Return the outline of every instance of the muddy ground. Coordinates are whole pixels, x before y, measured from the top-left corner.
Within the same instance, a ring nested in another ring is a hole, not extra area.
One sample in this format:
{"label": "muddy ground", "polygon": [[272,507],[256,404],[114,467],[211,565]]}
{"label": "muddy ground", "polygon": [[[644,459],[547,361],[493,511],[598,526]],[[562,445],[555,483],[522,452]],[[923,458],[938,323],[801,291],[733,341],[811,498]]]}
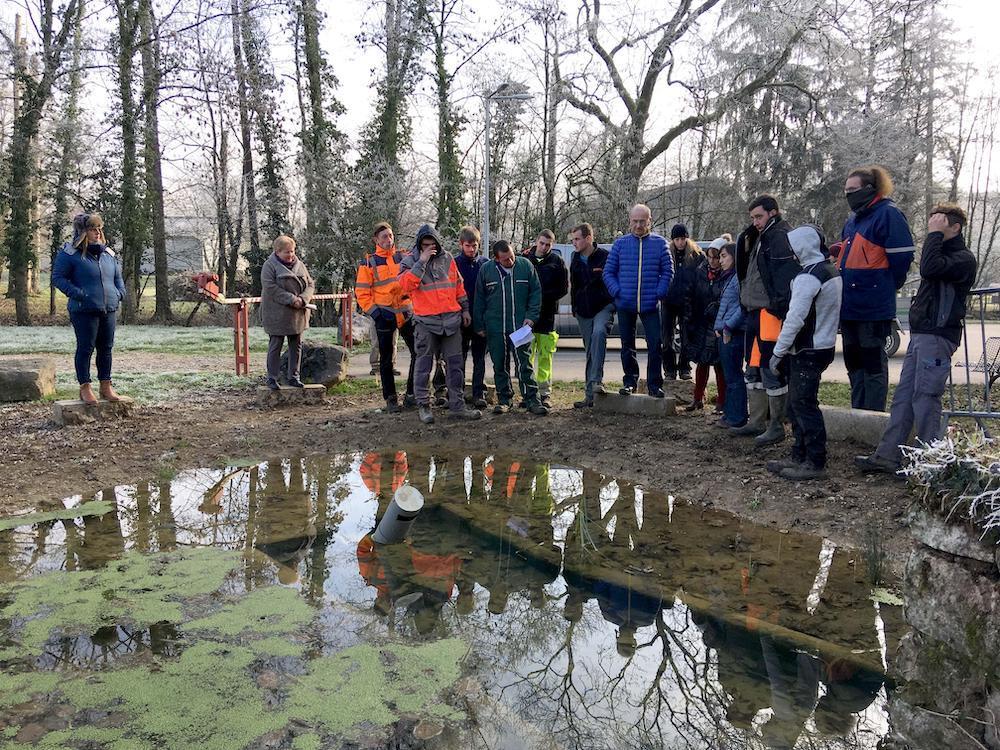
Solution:
{"label": "muddy ground", "polygon": [[[0,514],[47,507],[69,495],[89,496],[100,489],[191,468],[217,466],[235,458],[264,458],[357,450],[456,447],[477,455],[495,451],[588,468],[643,484],[646,488],[706,507],[727,510],[757,523],[821,535],[864,551],[877,533],[894,568],[898,569],[910,544],[904,519],[912,495],[905,485],[883,477],[862,477],[850,465],[859,447],[846,443],[831,443],[828,480],[795,484],[770,475],[764,468],[766,460],[785,456],[787,445],[755,450],[750,439],[731,438],[713,425],[710,413],[683,414],[663,420],[600,414],[570,407],[577,394],[567,388],[556,389],[553,413],[540,419],[521,412],[498,416],[487,414],[481,422],[455,423],[440,418],[433,426],[420,425],[414,410],[395,416],[376,412],[381,403],[372,386],[357,395],[333,395],[323,407],[258,408],[254,402],[254,385],[190,393],[184,401],[141,407],[125,422],[57,428],[50,420],[51,404],[0,405]],[[678,393],[691,389],[689,383],[676,383]]]}

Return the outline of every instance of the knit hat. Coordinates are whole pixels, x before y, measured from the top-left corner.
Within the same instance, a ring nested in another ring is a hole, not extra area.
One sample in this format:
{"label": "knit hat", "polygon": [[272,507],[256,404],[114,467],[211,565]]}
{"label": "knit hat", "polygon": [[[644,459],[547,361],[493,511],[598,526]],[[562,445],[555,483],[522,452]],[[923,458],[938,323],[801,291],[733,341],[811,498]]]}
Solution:
{"label": "knit hat", "polygon": [[727,244],[730,242],[724,237],[720,236],[712,241],[709,245],[709,249],[715,249],[720,250]]}
{"label": "knit hat", "polygon": [[671,231],[671,239],[674,239],[682,237],[689,237],[688,230],[684,224],[679,223],[674,225]]}

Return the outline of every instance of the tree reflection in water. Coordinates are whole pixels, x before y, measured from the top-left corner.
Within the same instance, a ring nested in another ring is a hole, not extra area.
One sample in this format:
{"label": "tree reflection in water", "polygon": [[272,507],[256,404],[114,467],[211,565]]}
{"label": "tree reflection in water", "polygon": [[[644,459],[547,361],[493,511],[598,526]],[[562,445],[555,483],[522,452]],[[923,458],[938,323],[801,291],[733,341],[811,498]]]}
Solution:
{"label": "tree reflection in water", "polygon": [[[144,553],[207,545],[243,551],[246,559],[228,594],[272,584],[296,586],[318,612],[305,637],[317,654],[360,639],[460,636],[471,642],[469,666],[485,693],[470,705],[485,747],[512,738],[573,748],[746,748],[757,747],[874,748],[885,730],[882,655],[874,610],[847,554],[816,538],[772,532],[725,514],[674,503],[659,493],[589,471],[502,456],[455,452],[427,457],[399,449],[184,472],[173,479],[101,492],[116,501],[114,513],[0,533],[0,574],[9,580],[54,569],[91,570],[133,549]],[[54,642],[41,667],[108,661],[147,648],[171,656],[186,644],[173,630],[116,623],[95,633]],[[378,546],[369,537],[398,487],[408,482],[421,491],[426,504],[403,544]]]}

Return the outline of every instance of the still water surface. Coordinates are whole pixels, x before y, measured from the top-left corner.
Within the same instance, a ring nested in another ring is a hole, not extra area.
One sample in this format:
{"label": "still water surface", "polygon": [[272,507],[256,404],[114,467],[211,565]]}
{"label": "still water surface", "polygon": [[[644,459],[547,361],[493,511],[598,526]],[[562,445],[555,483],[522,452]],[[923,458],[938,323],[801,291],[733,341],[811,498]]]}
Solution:
{"label": "still water surface", "polygon": [[[483,689],[470,704],[472,742],[490,748],[874,748],[886,731],[884,664],[903,631],[899,610],[872,602],[862,555],[820,538],[761,527],[727,514],[676,503],[669,494],[572,467],[494,456],[386,451],[268,462],[184,472],[173,478],[108,489],[97,496],[114,504],[114,512],[94,517],[45,523],[0,533],[0,584],[18,581],[53,570],[96,570],[130,551],[150,553],[205,546],[243,552],[237,575],[226,583],[229,590],[250,591],[268,585],[293,587],[316,613],[299,638],[314,656],[389,637],[424,642],[455,635],[471,644],[464,667]],[[114,623],[94,632],[57,635],[26,668],[67,672],[106,669],[145,651],[172,659],[195,640],[171,624],[138,629],[129,623]],[[407,482],[422,491],[426,502],[405,543],[380,547],[370,536],[396,488]],[[16,622],[0,619],[0,631],[16,642]]]}

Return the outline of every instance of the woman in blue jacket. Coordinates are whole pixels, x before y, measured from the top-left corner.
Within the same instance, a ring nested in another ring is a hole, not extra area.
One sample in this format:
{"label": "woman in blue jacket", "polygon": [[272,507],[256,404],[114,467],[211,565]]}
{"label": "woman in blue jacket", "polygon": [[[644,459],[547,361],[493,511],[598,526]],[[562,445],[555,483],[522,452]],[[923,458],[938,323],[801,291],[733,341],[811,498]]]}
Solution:
{"label": "woman in blue jacket", "polygon": [[739,427],[746,423],[748,415],[747,394],[743,371],[745,336],[745,314],[740,303],[740,285],[735,269],[735,243],[728,243],[720,250],[720,261],[722,272],[719,282],[723,287],[720,303],[714,326],[716,335],[720,340],[720,360],[726,385],[725,403],[722,417],[718,423],[720,427]]}
{"label": "woman in blue jacket", "polygon": [[98,403],[91,386],[90,363],[95,348],[100,397],[110,401],[121,400],[111,385],[112,357],[117,311],[125,294],[125,288],[119,265],[112,250],[105,245],[102,218],[97,214],[80,214],[73,219],[73,240],[65,244],[55,260],[52,272],[52,284],[68,298],[68,309],[77,343],[74,361],[77,379],[80,386],[80,399],[89,404]]}

